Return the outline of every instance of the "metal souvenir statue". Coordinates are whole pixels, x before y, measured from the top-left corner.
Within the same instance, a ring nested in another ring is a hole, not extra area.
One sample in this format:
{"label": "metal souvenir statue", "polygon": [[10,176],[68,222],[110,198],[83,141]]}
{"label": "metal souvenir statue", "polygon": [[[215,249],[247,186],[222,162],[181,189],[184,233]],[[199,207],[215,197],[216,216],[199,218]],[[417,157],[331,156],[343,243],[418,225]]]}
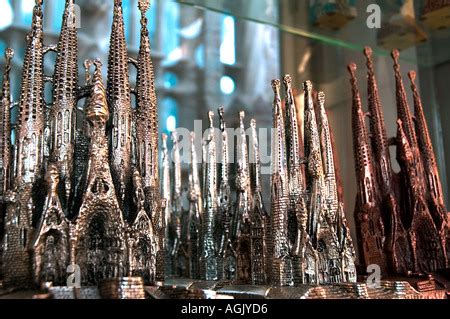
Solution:
{"label": "metal souvenir statue", "polygon": [[355,209],[355,214],[360,236],[360,250],[365,264],[377,263],[389,274],[426,274],[446,267],[448,263],[446,252],[447,222],[443,196],[435,157],[423,111],[422,103],[415,84],[416,72],[409,72],[414,102],[414,118],[411,113],[403,84],[399,62],[399,51],[393,50],[392,54],[396,87],[397,115],[397,137],[391,140],[397,147],[397,160],[402,170],[398,173],[394,173],[391,167],[388,141],[371,58],[372,52],[370,48],[365,48],[364,53],[367,58],[370,125],[371,140],[365,125],[364,116],[356,82],[356,64],[351,64],[349,68],[351,74],[354,99],[354,109],[353,126],[355,157],[359,189]]}
{"label": "metal souvenir statue", "polygon": [[222,224],[219,245],[219,257],[221,261],[220,277],[225,280],[234,281],[236,278],[236,253],[233,241],[234,237],[234,233],[232,230],[232,225],[233,219],[231,206],[231,191],[229,175],[229,149],[228,134],[226,130],[226,125],[224,117],[224,108],[220,107],[218,111],[220,119],[220,128],[222,135],[220,172],[219,191],[219,213],[221,225]]}
{"label": "metal souvenir statue", "polygon": [[286,151],[285,126],[283,111],[281,105],[280,89],[281,85],[280,80],[272,80],[272,87],[274,92],[273,113],[273,125],[274,131],[272,135],[271,188],[271,208],[272,224],[273,246],[272,271],[271,278],[273,285],[287,286],[292,284],[292,264],[288,236],[288,225],[287,221],[289,205],[289,190]]}
{"label": "metal souvenir statue", "polygon": [[209,130],[205,141],[206,157],[206,162],[204,163],[206,176],[204,177],[205,183],[204,187],[205,191],[205,201],[204,205],[205,209],[203,214],[202,225],[202,234],[203,238],[202,249],[202,254],[200,260],[200,266],[201,278],[207,280],[218,280],[218,257],[214,234],[216,215],[218,211],[218,207],[217,188],[218,190],[216,159],[217,152],[216,147],[213,119],[214,113],[209,111],[208,115],[209,119]]}
{"label": "metal souvenir statue", "polygon": [[236,190],[237,192],[235,210],[234,214],[235,218],[236,243],[237,265],[237,283],[247,284],[251,283],[252,272],[251,265],[252,264],[251,257],[251,196],[250,171],[248,154],[247,137],[245,132],[244,121],[245,114],[242,110],[239,114],[239,133],[236,146],[237,167],[236,180]]}
{"label": "metal souvenir statue", "polygon": [[251,172],[250,181],[252,185],[253,192],[252,197],[252,205],[250,217],[251,247],[251,276],[253,285],[262,285],[270,282],[270,258],[272,254],[271,247],[270,217],[264,206],[262,194],[261,168],[260,157],[260,153],[256,126],[256,122],[253,118],[250,123],[251,129],[251,148],[253,157],[251,161]]}
{"label": "metal souvenir statue", "polygon": [[[96,284],[106,278],[129,276],[141,276],[147,284],[164,280],[165,228],[164,201],[159,197],[157,112],[153,70],[145,15],[150,1],[138,1],[141,12],[141,44],[138,59],[133,61],[128,55],[125,42],[121,1],[115,1],[108,70],[108,89],[104,88],[100,60],[85,61],[86,85],[78,86],[78,53],[75,6],[75,0],[66,0],[61,31],[58,44],[43,47],[42,1],[37,1],[33,10],[32,26],[28,35],[23,67],[22,86],[19,107],[16,147],[13,152],[10,140],[9,108],[14,105],[10,99],[9,82],[10,61],[14,52],[8,48],[2,95],[2,137],[1,141],[2,169],[2,208],[6,213],[2,250],[2,264],[3,284],[7,287],[31,287],[45,284],[66,285],[68,267],[80,270],[81,284]],[[138,76],[136,90],[137,102],[136,115],[132,119],[131,92],[128,81],[128,61],[137,66]],[[43,54],[54,50],[57,55],[53,79],[43,76]],[[43,102],[44,80],[53,83],[53,98],[49,106]],[[80,98],[87,98],[84,110],[78,110],[76,106]],[[131,131],[136,131],[136,141],[132,141]],[[132,158],[136,159],[136,167],[131,166]],[[94,71],[92,76],[89,70],[93,65]]]}
{"label": "metal souvenir statue", "polygon": [[201,253],[200,241],[202,240],[201,233],[201,219],[203,215],[203,205],[200,181],[198,172],[197,153],[195,147],[195,134],[191,131],[191,164],[189,176],[189,184],[188,197],[189,203],[188,220],[186,224],[188,231],[186,231],[186,239],[184,243],[189,260],[189,268],[188,277],[195,279],[200,279],[200,269],[199,264]]}

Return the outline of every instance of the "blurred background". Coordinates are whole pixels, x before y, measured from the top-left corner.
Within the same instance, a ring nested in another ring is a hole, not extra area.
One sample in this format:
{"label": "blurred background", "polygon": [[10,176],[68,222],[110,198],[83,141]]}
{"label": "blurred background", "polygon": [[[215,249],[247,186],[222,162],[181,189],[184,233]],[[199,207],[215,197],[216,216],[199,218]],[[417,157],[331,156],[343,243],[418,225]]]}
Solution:
{"label": "blurred background", "polygon": [[[395,136],[396,129],[395,85],[391,59],[389,53],[392,48],[401,48],[401,65],[411,107],[412,101],[406,72],[415,69],[432,138],[448,207],[450,171],[450,124],[450,98],[448,76],[450,72],[450,0],[388,0],[384,1],[356,0],[245,0],[153,0],[148,14],[153,59],[155,66],[161,132],[168,133],[178,126],[193,129],[194,120],[204,120],[203,128],[207,127],[207,110],[215,110],[222,104],[225,108],[228,127],[238,127],[238,110],[245,110],[248,120],[255,118],[259,127],[270,127],[272,120],[272,92],[269,80],[290,73],[297,88],[299,115],[302,111],[301,82],[310,79],[316,89],[324,91],[331,125],[335,135],[336,147],[344,189],[346,213],[354,236],[353,211],[356,187],[353,157],[351,121],[351,92],[346,65],[351,62],[357,63],[360,88],[364,104],[367,100],[366,92],[365,59],[361,51],[366,44],[373,48],[375,67],[389,136]],[[104,63],[105,78],[113,4],[113,0],[77,0],[80,10],[79,46],[80,84],[84,75],[81,63],[88,58],[100,58]],[[0,53],[9,45],[16,51],[12,74],[13,98],[19,100],[20,78],[26,33],[30,26],[34,0],[0,0]],[[123,0],[126,34],[130,56],[137,56],[139,43],[140,15],[137,6],[138,0]],[[63,0],[44,0],[45,43],[57,44],[64,6]],[[45,57],[45,74],[52,75],[55,55],[51,53]],[[269,176],[264,176],[265,198],[269,199]],[[136,74],[132,67],[129,79],[134,86]],[[46,87],[46,100],[51,101],[51,86]],[[182,174],[187,182],[187,164]],[[0,61],[2,71],[4,61],[2,53]],[[399,167],[393,159],[395,171]],[[271,150],[261,150],[269,155]]]}

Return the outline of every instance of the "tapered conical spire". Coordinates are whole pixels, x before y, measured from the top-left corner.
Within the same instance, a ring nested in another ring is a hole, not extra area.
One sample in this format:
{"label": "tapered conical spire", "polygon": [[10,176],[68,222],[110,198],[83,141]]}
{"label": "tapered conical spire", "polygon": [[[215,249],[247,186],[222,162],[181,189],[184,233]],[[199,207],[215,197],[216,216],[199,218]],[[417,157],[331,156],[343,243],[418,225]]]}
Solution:
{"label": "tapered conical spire", "polygon": [[272,80],[272,88],[274,93],[273,112],[272,148],[271,201],[272,228],[273,242],[273,267],[272,280],[273,284],[283,286],[291,285],[292,281],[292,262],[290,256],[290,247],[288,237],[288,219],[289,197],[289,185],[286,158],[287,160],[286,149],[285,128],[283,112],[281,105],[280,89],[281,83],[279,79]]}
{"label": "tapered conical spire", "polygon": [[[417,136],[418,138],[418,142],[422,157],[425,171],[429,194],[436,205],[440,206],[442,210],[439,214],[443,214],[444,205],[442,187],[440,182],[439,173],[430,135],[423,110],[422,102],[415,83],[416,73],[412,71],[408,73],[411,83],[411,88],[413,92]],[[441,219],[444,216],[440,216]]]}
{"label": "tapered conical spire", "polygon": [[370,124],[373,146],[374,156],[379,164],[375,167],[378,173],[378,182],[380,183],[381,191],[385,194],[392,192],[392,174],[391,161],[388,142],[387,141],[387,135],[382,107],[377,84],[372,57],[372,49],[368,47],[365,47],[364,51],[367,61],[366,63],[368,71],[368,109],[370,113]]}
{"label": "tapered conical spire", "polygon": [[138,58],[137,80],[136,84],[137,102],[137,116],[136,123],[137,151],[138,165],[143,176],[145,187],[157,188],[159,184],[158,163],[158,117],[157,102],[155,88],[155,79],[150,45],[149,34],[147,27],[147,22],[146,13],[150,5],[150,0],[139,0],[139,7],[141,14],[141,25],[140,46]]}
{"label": "tapered conical spire", "polygon": [[205,170],[205,200],[206,198],[204,216],[202,220],[202,234],[203,238],[202,243],[201,272],[201,278],[207,280],[218,280],[217,257],[217,253],[214,238],[215,223],[217,211],[217,165],[216,143],[213,122],[214,112],[208,112],[209,124],[209,130],[205,144],[206,157]]}
{"label": "tapered conical spire", "polygon": [[313,94],[311,81],[306,81],[303,86],[305,93],[305,114],[304,118],[305,124],[305,157],[307,160],[307,179],[311,196],[309,211],[309,217],[308,230],[313,246],[316,247],[317,243],[317,235],[320,216],[322,212],[322,204],[323,200],[322,196],[323,180],[323,166],[320,143],[320,139],[312,94]]}
{"label": "tapered conical spire", "polygon": [[74,143],[74,127],[76,119],[77,90],[78,82],[78,45],[76,23],[77,25],[74,0],[66,0],[66,6],[64,12],[63,21],[57,48],[57,55],[53,80],[54,86],[53,94],[54,100],[50,113],[51,132],[52,136],[51,149],[51,160],[56,163],[60,179],[65,184],[65,199],[67,201],[71,193],[72,183],[73,161]]}
{"label": "tapered conical spire", "polygon": [[[114,0],[114,8],[113,21],[111,30],[110,47],[108,63],[107,96],[112,118],[111,145],[110,149],[111,167],[113,173],[116,192],[121,206],[125,211],[129,205],[124,204],[128,201],[131,190],[131,105],[130,88],[128,74],[128,62],[129,62],[125,38],[124,21],[121,0]],[[125,215],[129,214],[126,210]]]}
{"label": "tapered conical spire", "polygon": [[338,201],[337,184],[335,166],[333,148],[332,139],[327,114],[325,108],[325,96],[324,92],[318,92],[319,112],[318,116],[319,122],[319,128],[322,154],[322,158],[324,170],[324,184],[325,188],[324,199],[327,206],[328,215],[327,218],[334,222],[338,208]]}
{"label": "tapered conical spire", "polygon": [[5,52],[5,69],[3,75],[3,81],[1,94],[0,115],[0,119],[3,124],[0,129],[0,165],[1,175],[0,196],[3,196],[10,186],[11,170],[11,122],[10,113],[11,103],[11,84],[10,80],[11,62],[15,52],[11,48],[7,48]]}
{"label": "tapered conical spire", "polygon": [[[384,271],[387,265],[384,248],[384,244],[385,236],[383,219],[379,208],[380,204],[373,155],[369,137],[365,123],[361,100],[356,78],[356,64],[352,63],[348,67],[351,77],[352,92],[353,96],[352,118],[352,122],[354,150],[354,158],[356,171],[357,187],[357,191],[355,209],[355,218],[357,221],[357,230],[358,240],[362,242],[359,246],[361,251],[362,261],[366,267],[371,264],[378,264]],[[373,225],[372,232],[368,231],[370,224]]]}
{"label": "tapered conical spire", "polygon": [[45,116],[43,92],[44,87],[43,52],[43,25],[42,0],[37,0],[33,12],[31,31],[27,35],[27,42],[23,65],[22,82],[22,86],[19,107],[18,128],[18,152],[17,175],[17,181],[32,182],[42,176],[43,152],[43,136],[45,121]]}
{"label": "tapered conical spire", "polygon": [[393,66],[395,74],[396,91],[397,107],[398,117],[403,123],[404,131],[412,148],[415,148],[417,145],[417,140],[412,116],[409,107],[406,94],[403,83],[399,62],[399,58],[400,54],[398,50],[394,49],[391,54],[394,61],[394,66]]}

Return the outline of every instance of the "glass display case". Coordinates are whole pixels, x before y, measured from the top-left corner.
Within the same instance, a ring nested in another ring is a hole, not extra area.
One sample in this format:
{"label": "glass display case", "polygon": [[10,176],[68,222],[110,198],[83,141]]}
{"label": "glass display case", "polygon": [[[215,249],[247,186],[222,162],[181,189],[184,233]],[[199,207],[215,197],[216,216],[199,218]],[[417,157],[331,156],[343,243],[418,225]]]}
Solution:
{"label": "glass display case", "polygon": [[[332,127],[335,133],[339,161],[344,185],[347,213],[350,217],[353,210],[356,185],[354,175],[353,153],[351,139],[351,91],[346,66],[351,62],[355,62],[359,66],[358,79],[360,83],[366,83],[365,58],[362,53],[364,46],[370,46],[374,52],[375,68],[389,136],[396,136],[396,124],[395,84],[390,53],[392,49],[397,48],[401,51],[400,61],[404,78],[409,70],[417,70],[419,87],[424,103],[425,114],[429,125],[443,185],[445,196],[448,204],[450,169],[450,131],[445,124],[450,119],[448,110],[450,98],[445,88],[446,84],[445,74],[450,70],[450,51],[448,45],[450,38],[450,23],[448,17],[449,7],[445,1],[420,1],[416,0],[384,1],[374,6],[372,1],[292,1],[288,0],[239,1],[179,0],[179,3],[230,16],[255,28],[263,28],[273,31],[279,39],[279,59],[275,60],[280,66],[279,74],[271,73],[278,77],[285,73],[292,74],[295,85],[300,92],[302,82],[309,79],[314,83],[317,90],[323,90],[327,95],[327,106]],[[246,61],[254,62],[264,56],[263,51],[252,53],[259,48],[249,45],[248,49],[237,57],[255,54],[254,58]],[[270,37],[270,33],[257,33],[256,37],[263,41]],[[367,101],[366,91],[364,85],[361,89],[363,101]],[[270,119],[269,109],[267,105],[266,117]],[[395,158],[395,149],[393,145],[391,155]],[[398,171],[395,159],[393,157],[394,169]],[[412,95],[408,94],[410,105],[412,105]],[[266,90],[270,86],[266,80]]]}

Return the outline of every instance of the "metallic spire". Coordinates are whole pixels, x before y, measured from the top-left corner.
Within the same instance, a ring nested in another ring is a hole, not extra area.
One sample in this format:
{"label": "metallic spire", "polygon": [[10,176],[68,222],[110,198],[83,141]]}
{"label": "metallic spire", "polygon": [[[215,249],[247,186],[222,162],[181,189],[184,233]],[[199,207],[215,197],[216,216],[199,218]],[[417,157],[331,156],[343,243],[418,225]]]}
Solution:
{"label": "metallic spire", "polygon": [[273,267],[272,280],[273,284],[284,286],[291,285],[292,281],[292,264],[290,258],[290,249],[288,239],[288,226],[287,219],[289,203],[289,188],[287,172],[286,153],[285,127],[283,113],[281,106],[280,88],[281,84],[279,79],[272,80],[272,88],[274,93],[273,112],[272,152],[271,198],[272,231],[273,237]]}
{"label": "metallic spire", "polygon": [[270,263],[272,251],[269,247],[271,244],[271,237],[268,231],[270,228],[270,220],[264,205],[262,197],[261,167],[257,131],[256,126],[256,122],[253,118],[250,123],[251,129],[251,145],[253,157],[251,161],[253,167],[252,172],[251,180],[253,184],[253,199],[251,215],[250,217],[251,221],[251,264],[252,284],[256,285],[260,285],[268,283],[270,270],[267,263]]}
{"label": "metallic spire", "polygon": [[5,51],[5,69],[3,75],[3,81],[1,94],[0,115],[0,120],[2,121],[2,125],[0,129],[0,150],[1,154],[0,159],[0,169],[2,180],[1,178],[0,196],[4,196],[6,191],[11,187],[10,180],[12,175],[11,164],[11,120],[10,116],[11,100],[11,84],[10,80],[11,62],[14,55],[14,50],[8,47]]}
{"label": "metallic spire", "polygon": [[[358,239],[364,243],[359,245],[365,266],[372,264],[378,264],[382,269],[386,269],[386,263],[384,247],[385,234],[384,231],[384,225],[381,213],[377,183],[375,172],[373,155],[367,128],[365,123],[361,100],[356,78],[356,64],[352,63],[348,67],[351,78],[351,83],[353,96],[352,119],[352,126],[354,141],[354,156],[356,171],[356,177],[358,182],[355,209],[355,218],[357,222]],[[369,232],[369,223],[373,223],[372,233]]]}
{"label": "metallic spire", "polygon": [[[171,194],[172,190],[171,187],[170,164],[169,153],[167,143],[168,136],[163,133],[162,136],[162,178],[161,182],[162,196],[166,203],[164,209],[165,238],[167,251],[170,252],[172,240],[171,239],[171,231],[170,226],[172,223],[172,199]],[[167,258],[166,263],[166,270],[171,272],[172,268],[171,263],[170,254],[166,254]]]}
{"label": "metallic spire", "polygon": [[173,149],[172,147],[173,161],[173,180],[172,187],[173,185],[172,200],[172,208],[171,227],[174,233],[173,243],[173,247],[170,247],[173,260],[172,261],[172,266],[174,274],[178,273],[178,263],[177,252],[180,247],[181,243],[182,227],[185,226],[181,224],[182,213],[182,205],[181,186],[182,182],[181,177],[181,162],[179,144],[178,132],[174,131],[170,134],[172,135]]}
{"label": "metallic spire", "polygon": [[111,165],[117,195],[122,208],[127,209],[128,205],[124,205],[131,191],[131,111],[131,103],[130,88],[128,74],[128,56],[125,38],[124,23],[121,0],[114,0],[114,10],[113,21],[111,30],[110,47],[108,63],[107,95],[112,117],[111,145],[110,149]]}
{"label": "metallic spire", "polygon": [[237,194],[235,210],[235,216],[236,224],[234,227],[236,231],[236,236],[237,272],[237,281],[243,284],[247,283],[248,284],[252,282],[251,273],[251,252],[250,229],[251,222],[250,218],[251,210],[251,189],[248,156],[247,138],[244,124],[245,112],[242,110],[239,114],[239,131],[236,148],[237,150],[237,162],[236,185]]}
{"label": "metallic spire", "polygon": [[202,246],[201,269],[201,278],[207,280],[218,280],[217,255],[214,237],[214,231],[215,227],[214,222],[216,218],[217,210],[217,190],[216,149],[215,134],[213,124],[214,112],[209,112],[208,115],[210,127],[205,145],[206,154],[205,173],[205,200],[206,198],[205,207],[204,218],[202,219],[203,227],[202,233],[203,237]]}
{"label": "metallic spire", "polygon": [[137,149],[138,166],[143,177],[145,186],[154,189],[158,188],[159,183],[158,162],[158,117],[157,102],[155,88],[155,79],[150,46],[149,33],[147,27],[147,22],[146,13],[150,5],[150,1],[140,0],[138,5],[141,12],[141,27],[140,46],[137,67],[137,79],[136,83],[137,101],[137,117],[136,121]]}
{"label": "metallic spire", "polygon": [[410,111],[405,91],[403,84],[399,62],[399,58],[400,54],[398,50],[394,49],[391,54],[394,61],[394,66],[393,66],[395,73],[396,91],[397,107],[398,117],[403,123],[404,130],[411,146],[414,149],[417,145],[417,139],[414,127],[413,119]]}
{"label": "metallic spire", "polygon": [[372,59],[372,49],[369,47],[365,47],[364,51],[367,61],[366,63],[368,71],[368,109],[370,113],[370,125],[374,155],[377,163],[379,163],[376,168],[378,173],[378,181],[380,185],[382,193],[385,194],[392,192],[392,172],[391,161],[388,142],[387,141],[387,135],[382,106],[378,91],[377,82],[375,76],[374,67]]}
{"label": "metallic spire", "polygon": [[189,227],[187,244],[185,243],[188,247],[187,249],[190,260],[189,273],[191,278],[196,279],[200,279],[200,270],[199,261],[201,254],[200,246],[201,234],[201,218],[203,209],[202,204],[202,197],[199,176],[198,172],[197,155],[195,147],[195,133],[191,131],[191,161],[189,175],[189,184],[188,199],[190,203],[189,208],[188,223],[187,227]]}
{"label": "metallic spire", "polygon": [[50,111],[50,121],[52,137],[51,150],[51,160],[57,164],[60,180],[65,184],[65,197],[67,202],[71,193],[72,186],[72,182],[74,143],[74,127],[76,120],[77,90],[78,84],[78,45],[76,23],[76,18],[74,0],[66,0],[66,5],[64,13],[61,31],[57,47],[57,55],[53,80],[54,87],[53,92],[54,101],[53,106]]}
{"label": "metallic spire", "polygon": [[[218,220],[220,224],[218,228],[219,232],[219,257],[222,262],[222,269],[218,269],[221,277],[229,272],[223,268],[223,262],[226,254],[231,245],[231,224],[232,220],[231,203],[231,190],[229,178],[229,149],[228,134],[226,130],[226,125],[224,117],[224,108],[220,107],[218,110],[220,121],[220,128],[222,135],[220,172],[219,191],[218,195],[219,207]],[[230,279],[229,277],[224,279]]]}
{"label": "metallic spire", "polygon": [[336,214],[339,206],[338,199],[337,187],[334,158],[332,139],[327,114],[325,108],[325,96],[324,92],[318,92],[319,117],[318,115],[319,123],[319,128],[322,153],[322,158],[324,170],[324,199],[327,206],[327,212],[328,216],[326,216],[330,222],[335,222],[336,218]]}
{"label": "metallic spire", "polygon": [[309,187],[309,191],[311,195],[309,211],[309,217],[308,230],[313,246],[316,247],[317,243],[317,234],[319,226],[319,219],[322,212],[322,207],[323,201],[322,194],[323,182],[324,176],[319,134],[312,96],[312,84],[310,81],[306,81],[303,86],[305,93],[305,114],[304,118],[305,124],[305,157],[307,160],[307,179]]}
{"label": "metallic spire", "polygon": [[44,88],[43,51],[44,47],[43,42],[43,27],[42,0],[37,0],[33,10],[33,14],[31,30],[27,35],[27,42],[23,64],[22,85],[19,107],[18,128],[18,152],[17,175],[17,181],[32,182],[41,176],[41,172],[43,161],[43,136],[45,121],[45,116],[43,92]]}
{"label": "metallic spire", "polygon": [[291,201],[296,201],[297,197],[304,192],[305,184],[303,173],[301,167],[301,155],[300,151],[301,147],[300,140],[300,126],[298,122],[297,110],[292,90],[292,79],[290,75],[284,75],[283,82],[285,87],[286,101],[286,142],[288,158],[289,180],[290,187]]}
{"label": "metallic spire", "polygon": [[416,131],[418,139],[418,142],[424,165],[425,172],[427,175],[427,182],[429,194],[435,203],[435,205],[440,207],[441,213],[444,213],[444,207],[442,186],[441,186],[437,164],[428,128],[423,110],[422,102],[415,83],[416,74],[413,70],[408,73],[411,83],[411,88],[413,92],[415,114],[416,126]]}

